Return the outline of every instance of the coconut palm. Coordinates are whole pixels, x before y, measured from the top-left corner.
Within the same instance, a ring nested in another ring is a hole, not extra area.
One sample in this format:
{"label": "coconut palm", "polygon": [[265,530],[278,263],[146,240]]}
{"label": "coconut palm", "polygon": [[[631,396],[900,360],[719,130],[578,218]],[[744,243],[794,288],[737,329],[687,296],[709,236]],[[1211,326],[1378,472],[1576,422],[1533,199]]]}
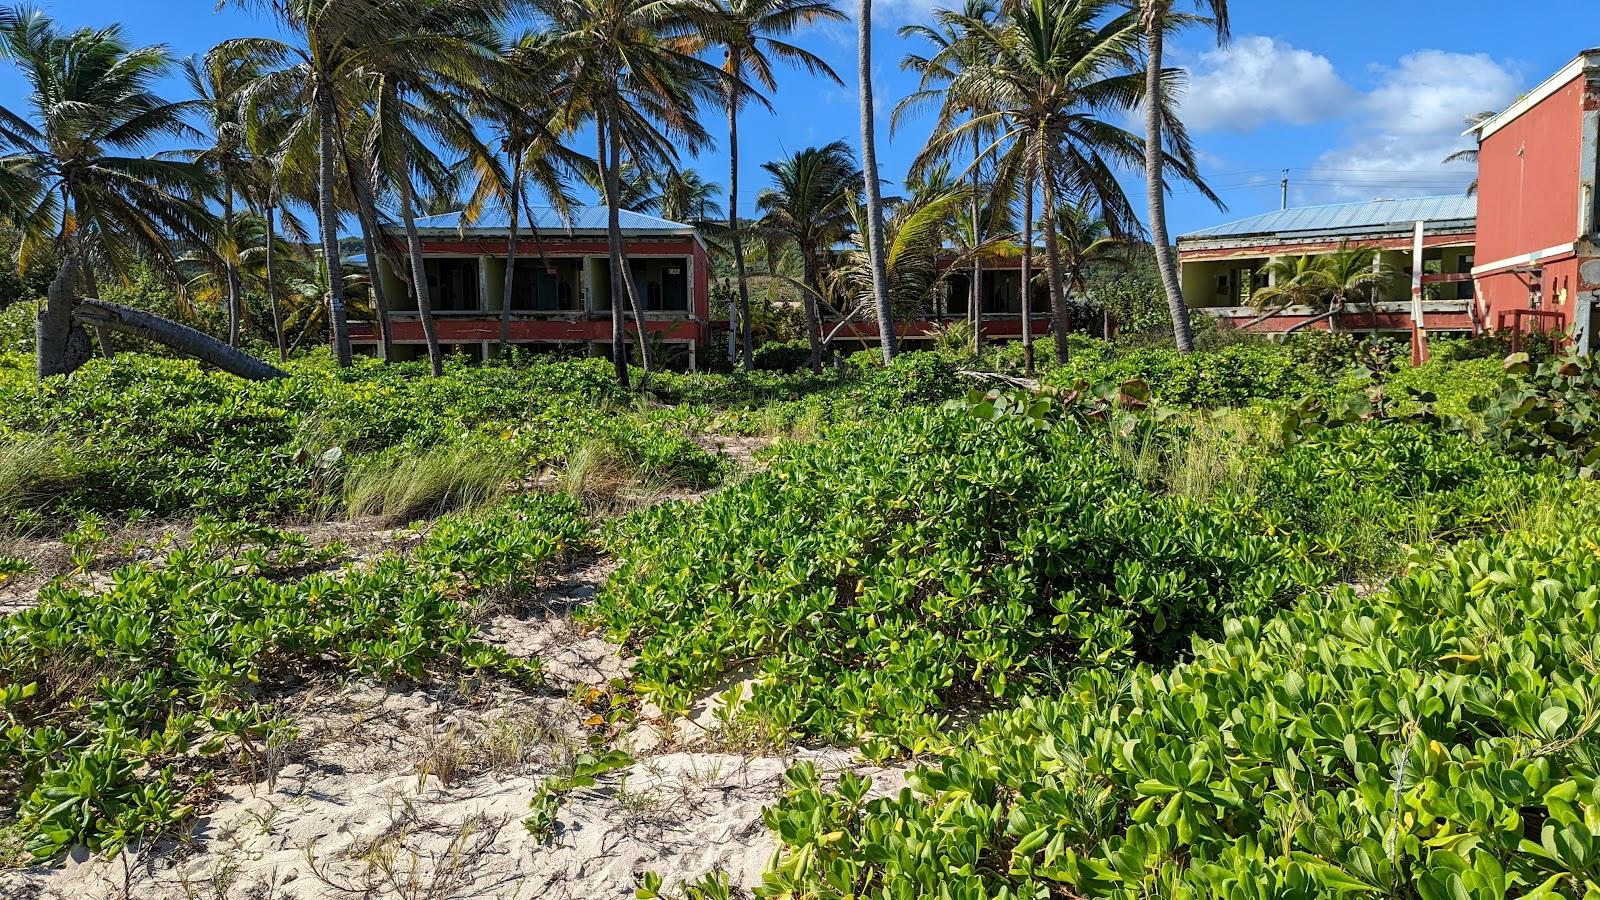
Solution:
{"label": "coconut palm", "polygon": [[1380,248],[1342,242],[1334,252],[1313,257],[1291,257],[1272,260],[1260,271],[1273,283],[1254,292],[1251,298],[1258,311],[1275,304],[1243,327],[1248,327],[1280,312],[1289,305],[1327,305],[1323,312],[1287,329],[1284,334],[1291,334],[1334,318],[1345,310],[1353,298],[1372,293],[1391,283],[1398,273],[1396,269],[1382,262]]}
{"label": "coconut palm", "polygon": [[[832,246],[848,238],[855,226],[854,197],[859,196],[866,180],[847,144],[839,141],[822,147],[805,148],[784,159],[763,164],[775,184],[759,193],[755,203],[763,215],[760,226],[763,230],[783,235],[794,242],[801,258],[805,296],[803,307],[811,353],[810,364],[813,371],[822,371],[822,339],[818,298],[822,296],[825,255]],[[872,307],[876,312],[878,298],[877,282],[873,280]]]}
{"label": "coconut palm", "polygon": [[232,243],[235,200],[242,183],[252,175],[246,127],[242,120],[238,91],[260,75],[248,60],[209,54],[204,58],[189,57],[183,61],[182,71],[195,100],[190,105],[203,119],[211,140],[211,145],[188,156],[211,173],[220,186],[222,225],[216,250],[223,266],[225,290],[222,297],[227,313],[229,346],[239,346],[243,314],[243,286],[238,270],[238,247]]}
{"label": "coconut palm", "polygon": [[1180,352],[1192,352],[1193,333],[1179,278],[1177,264],[1166,222],[1165,195],[1167,183],[1164,171],[1174,153],[1194,172],[1195,168],[1193,156],[1171,103],[1176,80],[1164,68],[1165,39],[1169,31],[1197,21],[1208,21],[1214,30],[1219,45],[1227,44],[1230,34],[1228,0],[1194,0],[1195,5],[1210,17],[1202,20],[1193,15],[1174,11],[1175,0],[1129,0],[1139,17],[1146,55],[1144,116],[1145,134],[1144,162],[1150,231],[1158,268],[1167,299],[1174,330],[1175,341]]}
{"label": "coconut palm", "polygon": [[0,212],[19,233],[18,266],[23,270],[48,251],[61,261],[38,323],[37,373],[41,377],[71,372],[90,355],[88,336],[74,319],[151,338],[249,377],[273,377],[276,370],[198,332],[145,313],[77,296],[79,290],[94,297],[96,269],[121,276],[141,262],[155,265],[175,279],[179,244],[209,247],[217,225],[201,199],[215,188],[204,168],[186,159],[140,155],[157,141],[198,139],[199,135],[183,121],[189,105],[170,102],[153,92],[154,85],[172,69],[173,60],[165,46],[130,47],[119,27],[65,31],[46,15],[28,8],[0,7],[0,56],[17,64],[28,87],[25,112],[0,107]]}
{"label": "coconut palm", "polygon": [[250,60],[265,73],[241,93],[245,103],[295,108],[309,112],[285,140],[293,146],[314,139],[317,165],[317,211],[328,292],[329,318],[336,356],[342,367],[351,363],[348,323],[339,286],[344,284],[338,239],[340,179],[338,175],[347,123],[375,101],[374,73],[407,73],[415,81],[390,84],[397,99],[438,73],[455,73],[475,66],[478,60],[462,50],[477,50],[469,36],[486,21],[497,21],[506,13],[506,0],[231,0],[235,5],[267,10],[294,39],[247,38],[224,42],[217,52]]}
{"label": "coconut palm", "polygon": [[[730,81],[720,70],[695,57],[695,48],[706,44],[715,23],[706,6],[694,0],[532,0],[548,22],[551,53],[567,73],[560,99],[570,128],[587,121],[595,127],[597,163],[608,213],[613,358],[618,381],[628,383],[626,335],[622,307],[632,281],[626,277],[620,220],[622,175],[625,157],[643,170],[671,167],[681,150],[698,151],[711,139],[697,118],[697,103],[715,101],[725,94]],[[637,302],[633,304],[642,348],[648,347]]]}
{"label": "coconut palm", "polygon": [[668,172],[658,180],[656,196],[651,204],[662,218],[677,222],[693,222],[702,223],[723,217],[723,207],[717,199],[722,193],[722,185],[707,181],[693,169],[680,169]]}
{"label": "coconut palm", "polygon": [[892,361],[898,349],[898,339],[889,292],[884,233],[884,207],[876,149],[876,130],[872,75],[872,0],[859,0],[857,19],[858,44],[857,69],[860,106],[861,146],[866,205],[865,220],[867,241],[866,248],[871,264],[874,303],[883,359],[886,365]]}
{"label": "coconut palm", "polygon": [[[944,249],[954,214],[966,203],[967,189],[952,182],[935,180],[917,186],[911,198],[893,205],[893,211],[885,220],[885,269],[891,304],[897,317],[917,317],[925,315],[940,281],[939,256]],[[874,307],[873,265],[859,238],[864,231],[866,208],[854,206],[856,221],[856,250],[847,254],[834,277],[843,289],[835,292],[846,299],[845,316],[852,317],[859,311],[871,311]]]}
{"label": "coconut palm", "polygon": [[[552,56],[545,35],[526,31],[508,50],[503,82],[488,85],[488,90],[476,92],[469,98],[479,118],[488,122],[496,133],[498,148],[509,164],[504,174],[484,157],[475,159],[476,188],[463,216],[472,221],[492,199],[508,213],[507,247],[501,305],[499,342],[502,352],[508,347],[522,209],[528,206],[528,187],[537,188],[563,217],[570,213],[571,201],[567,187],[568,176],[589,171],[594,163],[564,146],[565,134],[557,123],[560,112],[556,102],[564,76]],[[536,245],[539,239],[537,220],[529,222]]]}
{"label": "coconut palm", "polygon": [[729,136],[728,234],[734,262],[737,291],[736,304],[740,318],[745,370],[753,365],[753,337],[743,236],[738,217],[739,185],[738,114],[752,94],[737,87],[748,81],[771,93],[778,88],[772,63],[785,62],[843,84],[832,68],[818,56],[784,39],[803,28],[821,21],[844,21],[846,17],[831,0],[703,0],[712,9],[708,19],[718,27],[705,36],[724,51],[723,70],[727,77],[724,94]]}
{"label": "coconut palm", "polygon": [[[1115,235],[1087,197],[1075,203],[1058,207],[1051,221],[1045,222],[1045,227],[1052,230],[1060,257],[1065,290],[1071,295],[1084,296],[1088,295],[1088,277],[1091,270],[1097,268],[1126,269],[1132,265],[1129,257],[1130,243],[1126,238]],[[1102,334],[1110,338],[1109,313]]]}
{"label": "coconut palm", "polygon": [[[1475,168],[1479,160],[1480,152],[1477,146],[1452,153],[1443,160],[1446,165],[1461,162],[1472,163]],[[1496,116],[1496,111],[1483,111],[1467,118],[1466,123],[1469,129],[1475,129]],[[1467,197],[1476,196],[1480,180],[1475,176],[1466,191]]]}
{"label": "coconut palm", "polygon": [[[994,0],[968,0],[959,14],[946,10],[934,11],[937,27],[918,23],[900,28],[900,37],[921,39],[931,45],[934,52],[928,55],[912,53],[902,58],[901,68],[919,74],[918,89],[897,104],[890,120],[895,129],[906,115],[935,104],[939,123],[948,128],[951,123],[976,114],[976,99],[950,91],[949,87],[959,74],[984,63],[982,42],[970,40],[961,21],[991,22],[998,11]],[[970,135],[973,158],[968,176],[970,181],[967,209],[958,217],[956,233],[971,252],[963,254],[971,264],[968,306],[975,355],[981,351],[983,339],[982,282],[984,254],[975,250],[986,243],[999,205],[986,201],[984,184],[982,160],[986,140],[993,137],[976,130]]]}
{"label": "coconut palm", "polygon": [[[955,23],[979,49],[962,49],[983,62],[960,73],[947,89],[959,97],[968,97],[979,112],[958,125],[938,127],[916,165],[925,167],[970,141],[973,131],[992,129],[997,135],[989,151],[1000,155],[999,169],[1030,206],[1036,185],[1046,216],[1052,215],[1062,197],[1085,198],[1101,211],[1113,237],[1138,232],[1139,220],[1117,176],[1119,170],[1140,165],[1146,157],[1141,139],[1110,121],[1125,115],[1138,101],[1145,87],[1139,57],[1139,19],[1110,0],[1035,1],[1007,6],[994,23],[955,16]],[[1056,230],[1048,227],[1044,232],[1046,270],[1052,309],[1056,359],[1062,362],[1067,352],[1065,290]],[[1206,190],[1196,177],[1182,129],[1170,130],[1179,151],[1166,162],[1186,180]],[[1031,217],[1024,216],[1024,231],[1031,231]],[[1031,247],[1031,235],[1024,234],[1024,247]]]}
{"label": "coconut palm", "polygon": [[417,183],[420,178],[438,190],[452,180],[432,149],[436,145],[462,155],[474,169],[490,171],[505,181],[497,156],[482,141],[469,114],[472,96],[517,80],[507,64],[498,28],[506,7],[501,0],[448,0],[418,11],[424,14],[407,24],[408,33],[427,36],[428,52],[424,57],[404,59],[388,56],[372,59],[365,72],[373,82],[371,140],[375,165],[397,197],[398,211],[405,235],[411,284],[424,334],[432,376],[443,376],[443,357],[434,320],[417,218]]}

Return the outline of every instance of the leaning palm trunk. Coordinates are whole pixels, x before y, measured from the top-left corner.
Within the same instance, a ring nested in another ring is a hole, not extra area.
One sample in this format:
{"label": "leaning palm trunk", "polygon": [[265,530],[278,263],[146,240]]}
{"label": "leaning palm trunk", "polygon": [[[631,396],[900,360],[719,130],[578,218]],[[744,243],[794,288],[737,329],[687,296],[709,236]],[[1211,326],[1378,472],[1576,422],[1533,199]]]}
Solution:
{"label": "leaning palm trunk", "polygon": [[90,325],[162,344],[181,354],[199,359],[237,376],[253,380],[266,380],[284,377],[285,373],[253,356],[194,329],[146,312],[117,304],[91,299],[83,299],[76,302],[75,317]]}
{"label": "leaning palm trunk", "polygon": [[510,333],[511,306],[514,294],[517,245],[519,236],[520,186],[522,163],[522,153],[518,151],[512,154],[512,169],[510,177],[509,206],[509,224],[503,288],[499,321],[499,350],[503,355],[509,347]]}
{"label": "leaning palm trunk", "polygon": [[[732,245],[738,294],[736,303],[740,325],[738,336],[730,336],[730,348],[735,340],[739,340],[743,349],[743,369],[750,372],[753,365],[753,331],[745,257],[738,217],[738,193],[739,189],[738,156],[737,108],[734,85],[730,84],[727,97],[728,111],[730,168],[729,191],[729,229]],[[742,77],[741,67],[734,65],[733,78],[738,79]]]}
{"label": "leaning palm trunk", "polygon": [[873,0],[860,0],[858,19],[858,70],[862,143],[862,161],[865,174],[867,234],[867,246],[872,276],[873,293],[883,358],[886,365],[892,361],[898,350],[898,341],[889,293],[884,240],[884,215],[875,142],[875,118],[871,77],[871,17]]}
{"label": "leaning palm trunk", "polygon": [[629,383],[628,354],[623,303],[625,291],[622,268],[623,254],[619,208],[620,178],[615,159],[608,151],[608,124],[602,120],[596,123],[598,151],[597,162],[601,169],[608,215],[608,238],[610,297],[612,328],[612,354],[616,376],[620,385],[627,387]]}
{"label": "leaning palm trunk", "polygon": [[1162,140],[1162,66],[1165,14],[1168,0],[1144,0],[1152,7],[1147,12],[1146,32],[1148,51],[1145,108],[1145,170],[1151,234],[1158,268],[1168,304],[1178,351],[1186,353],[1193,351],[1193,333],[1166,224]]}
{"label": "leaning palm trunk", "polygon": [[410,148],[403,139],[400,143],[398,179],[400,209],[406,234],[413,287],[428,354],[431,374],[439,378],[443,373],[443,359],[434,320],[430,292],[427,280],[420,236],[416,223],[414,207],[414,189],[411,178]]}
{"label": "leaning palm trunk", "polygon": [[357,199],[359,220],[361,225],[364,251],[367,257],[369,288],[380,345],[380,356],[386,363],[394,358],[394,347],[390,315],[389,299],[381,275],[379,251],[385,240],[375,200],[376,190],[372,173],[376,169],[370,158],[363,171],[357,172],[347,157],[347,168],[351,169],[350,180]]}
{"label": "leaning palm trunk", "polygon": [[1031,160],[1023,177],[1024,203],[1024,220],[1021,265],[1021,331],[1024,354],[1025,374],[1032,378],[1036,371],[1036,364],[1032,330],[1032,286],[1033,270],[1032,263],[1034,235],[1034,212],[1033,169]]}
{"label": "leaning palm trunk", "polygon": [[[1054,357],[1058,365],[1065,364],[1068,357],[1067,324],[1067,312],[1063,290],[1059,242],[1055,227],[1051,224],[1045,228],[1046,264],[1051,306],[1052,332],[1054,340]],[[1046,222],[1053,223],[1055,218],[1055,199],[1054,168],[1048,157],[1048,141],[1040,140],[1043,203]]]}
{"label": "leaning palm trunk", "polygon": [[327,308],[337,364],[341,367],[349,367],[353,362],[346,315],[342,295],[342,275],[337,235],[338,217],[334,194],[335,184],[335,138],[338,128],[337,115],[330,86],[320,83],[315,91],[319,118],[319,184],[318,213],[328,285]]}

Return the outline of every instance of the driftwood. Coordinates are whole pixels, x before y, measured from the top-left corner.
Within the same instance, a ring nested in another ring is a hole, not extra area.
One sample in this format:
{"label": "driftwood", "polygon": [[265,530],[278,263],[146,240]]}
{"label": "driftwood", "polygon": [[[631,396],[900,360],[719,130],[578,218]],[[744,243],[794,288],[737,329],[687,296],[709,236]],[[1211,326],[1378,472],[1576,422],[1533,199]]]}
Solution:
{"label": "driftwood", "polygon": [[72,311],[73,318],[93,328],[119,332],[164,345],[181,354],[197,358],[231,374],[250,380],[266,380],[287,377],[283,371],[253,356],[197,330],[153,314],[122,305],[95,299],[82,298],[75,301]]}
{"label": "driftwood", "polygon": [[989,382],[995,382],[1010,387],[1024,389],[1036,392],[1041,389],[1041,383],[1035,379],[1023,378],[996,373],[971,370],[958,370],[957,374],[980,381]]}

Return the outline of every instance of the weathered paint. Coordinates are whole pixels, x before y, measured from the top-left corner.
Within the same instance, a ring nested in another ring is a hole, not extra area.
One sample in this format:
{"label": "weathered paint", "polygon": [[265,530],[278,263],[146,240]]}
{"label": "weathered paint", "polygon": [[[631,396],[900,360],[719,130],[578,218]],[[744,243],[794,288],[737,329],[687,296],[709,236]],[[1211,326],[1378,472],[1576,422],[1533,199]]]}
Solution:
{"label": "weathered paint", "polygon": [[1536,308],[1559,314],[1564,323],[1586,323],[1589,316],[1578,308],[1600,298],[1600,285],[1584,280],[1584,262],[1597,256],[1594,242],[1596,173],[1600,158],[1600,53],[1586,54],[1509,111],[1484,126],[1480,152],[1477,276],[1481,317],[1493,327],[1520,320],[1505,313]]}
{"label": "weathered paint", "polygon": [[[506,237],[446,235],[427,235],[421,244],[425,258],[477,257],[483,311],[438,313],[434,318],[440,340],[450,345],[499,341],[499,306],[504,267],[486,264],[506,259]],[[698,358],[700,348],[710,340],[709,295],[711,262],[704,243],[693,237],[674,236],[666,238],[625,238],[624,251],[627,258],[688,258],[689,311],[644,312],[645,328],[666,340],[689,342],[691,358]],[[610,343],[611,315],[608,309],[593,310],[558,312],[513,311],[509,325],[510,340],[515,343]],[[589,261],[609,257],[609,244],[591,237],[543,235],[519,238],[517,252],[519,259],[582,260],[588,269]],[[420,319],[398,306],[392,314],[394,341],[399,344],[420,343],[423,339]],[[375,344],[379,337],[371,323],[351,323],[351,341],[357,344]],[[382,264],[379,269],[392,297],[403,296],[405,288]],[[634,331],[630,316],[629,331]]]}

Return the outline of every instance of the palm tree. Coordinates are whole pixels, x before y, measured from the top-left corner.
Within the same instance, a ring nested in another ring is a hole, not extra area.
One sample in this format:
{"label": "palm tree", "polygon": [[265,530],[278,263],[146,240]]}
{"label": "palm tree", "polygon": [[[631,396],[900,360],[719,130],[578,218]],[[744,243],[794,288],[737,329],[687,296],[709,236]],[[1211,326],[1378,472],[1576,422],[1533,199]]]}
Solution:
{"label": "palm tree", "polygon": [[227,313],[229,346],[239,346],[243,312],[243,286],[238,270],[238,247],[232,243],[235,198],[241,185],[252,173],[246,129],[241,117],[237,94],[242,87],[260,75],[247,60],[209,54],[204,60],[193,57],[185,59],[182,66],[184,76],[197,100],[190,106],[201,114],[211,136],[211,146],[188,156],[208,170],[221,187],[222,223],[218,251],[223,265],[225,286],[224,297]]}
{"label": "palm tree", "polygon": [[[922,316],[931,303],[941,278],[938,262],[954,215],[967,199],[966,189],[948,181],[934,181],[915,186],[912,198],[895,204],[885,223],[885,267],[890,300],[898,317]],[[859,238],[864,231],[866,209],[856,205],[853,210],[857,220],[857,250],[848,254],[834,277],[842,288],[836,294],[846,296],[849,306],[843,312],[846,318],[853,317],[859,309],[872,309],[874,299],[873,265]]]}
{"label": "palm tree", "polygon": [[427,49],[405,58],[386,56],[372,60],[365,73],[377,82],[373,90],[372,137],[375,164],[395,190],[406,241],[412,288],[425,338],[432,376],[443,376],[443,357],[434,320],[416,211],[416,179],[430,179],[436,187],[447,181],[443,166],[433,160],[430,142],[464,155],[476,169],[488,169],[504,180],[497,157],[481,140],[468,113],[472,106],[468,99],[488,87],[516,81],[507,65],[497,28],[506,6],[499,0],[451,0],[423,5],[419,16],[407,23],[406,32],[413,39],[424,38]]}
{"label": "palm tree", "polygon": [[[795,243],[801,256],[805,297],[803,306],[811,352],[810,365],[813,371],[822,371],[822,339],[818,301],[823,294],[822,276],[826,251],[849,236],[855,225],[853,205],[866,180],[847,144],[840,140],[829,145],[804,149],[787,158],[762,165],[776,184],[757,195],[756,205],[763,214],[760,227],[769,232],[784,235]],[[878,281],[872,280],[873,308],[877,309]],[[882,253],[869,259],[883,260]]]}
{"label": "palm tree", "polygon": [[892,362],[898,348],[898,338],[889,293],[885,254],[884,225],[884,204],[881,192],[880,171],[877,160],[875,114],[871,77],[872,59],[872,0],[860,0],[857,14],[858,36],[857,71],[860,101],[860,116],[866,209],[866,249],[871,262],[873,293],[883,359],[886,365]]}
{"label": "palm tree", "polygon": [[[621,305],[629,295],[620,222],[622,170],[624,155],[642,169],[671,167],[681,150],[697,151],[709,142],[709,136],[698,120],[696,103],[716,101],[728,88],[728,78],[719,70],[694,56],[715,24],[704,5],[696,0],[533,0],[550,23],[550,51],[567,72],[561,99],[569,128],[585,120],[595,126],[598,168],[608,213],[613,359],[619,383],[628,384],[626,333]],[[634,303],[642,347],[648,346],[638,305]]]}
{"label": "palm tree", "polygon": [[209,247],[217,224],[200,199],[213,191],[214,183],[202,167],[185,159],[139,155],[157,141],[197,139],[198,134],[183,122],[189,105],[166,101],[152,89],[172,68],[172,56],[164,46],[130,48],[119,27],[63,31],[48,16],[28,8],[0,8],[0,55],[18,65],[28,86],[28,114],[0,107],[0,212],[19,232],[19,270],[48,251],[58,254],[60,265],[38,322],[37,372],[40,378],[73,372],[89,355],[89,340],[74,318],[159,341],[248,377],[274,377],[278,371],[194,330],[139,311],[77,296],[79,289],[94,297],[96,268],[119,276],[141,261],[154,264],[176,280],[178,245]]}
{"label": "palm tree", "polygon": [[658,180],[658,194],[652,205],[663,218],[677,222],[705,222],[723,217],[723,207],[717,199],[722,193],[721,185],[707,181],[692,169],[683,169],[670,171]]}
{"label": "palm tree", "polygon": [[735,267],[738,315],[743,324],[741,329],[745,370],[753,365],[753,336],[743,236],[738,217],[739,184],[738,113],[751,94],[738,89],[747,79],[770,93],[778,88],[772,65],[774,59],[802,67],[811,74],[824,76],[843,86],[842,80],[824,60],[812,53],[783,39],[804,27],[822,21],[843,21],[846,17],[831,0],[704,0],[712,9],[716,30],[706,36],[725,51],[723,70],[727,78],[724,100],[728,118],[729,146],[728,230]]}
{"label": "palm tree", "polygon": [[[902,38],[920,38],[932,45],[935,51],[932,55],[908,54],[901,60],[901,68],[919,74],[918,89],[898,103],[891,117],[892,128],[897,128],[903,116],[937,101],[939,122],[946,128],[960,117],[977,115],[976,99],[952,92],[949,85],[962,73],[984,63],[982,42],[971,40],[960,21],[991,22],[998,11],[993,0],[967,0],[959,18],[948,9],[934,12],[939,27],[917,24],[903,27],[899,33]],[[956,233],[970,251],[964,254],[971,261],[968,318],[973,330],[973,354],[981,352],[984,337],[982,303],[983,254],[976,249],[986,244],[998,205],[984,200],[982,161],[985,139],[993,137],[975,130],[971,136],[973,157],[969,173],[970,185],[967,209],[958,218]]]}
{"label": "palm tree", "polygon": [[[1475,146],[1451,154],[1442,161],[1446,164],[1451,164],[1461,162],[1471,163],[1476,167],[1479,160],[1480,150]],[[1470,129],[1475,129],[1496,116],[1496,111],[1483,111],[1467,118],[1466,123]],[[1480,180],[1475,176],[1466,191],[1467,197],[1476,196]]]}
{"label": "palm tree", "polygon": [[1381,289],[1396,277],[1398,271],[1382,262],[1380,248],[1341,242],[1337,250],[1320,256],[1280,258],[1271,261],[1261,270],[1274,283],[1252,293],[1252,301],[1259,311],[1272,301],[1278,304],[1242,326],[1247,328],[1276,314],[1291,304],[1327,304],[1325,311],[1293,326],[1284,332],[1288,335],[1331,319],[1343,312],[1352,298]]}
{"label": "palm tree", "polygon": [[[1174,12],[1174,0],[1131,0],[1138,14],[1146,51],[1144,106],[1145,142],[1144,160],[1150,229],[1158,268],[1167,299],[1178,350],[1185,353],[1193,350],[1193,333],[1179,278],[1177,265],[1166,221],[1164,168],[1170,161],[1169,151],[1185,162],[1192,172],[1195,168],[1193,157],[1170,102],[1173,78],[1164,68],[1164,43],[1168,30],[1196,21],[1194,16]],[[1207,12],[1219,45],[1228,43],[1230,32],[1227,0],[1194,0],[1197,6]]]}
{"label": "palm tree", "polygon": [[281,229],[299,246],[309,243],[309,238],[295,217],[284,212],[285,183],[291,149],[284,144],[285,137],[293,132],[298,112],[289,108],[266,106],[245,107],[241,105],[240,114],[250,166],[240,185],[246,202],[262,219],[265,233],[263,252],[264,290],[268,298],[274,337],[280,360],[287,360],[288,348],[278,274],[278,235]]}
{"label": "palm tree", "polygon": [[[1076,204],[1060,206],[1045,227],[1053,231],[1061,262],[1065,290],[1071,295],[1086,296],[1088,292],[1088,274],[1094,267],[1124,269],[1132,265],[1128,257],[1129,243],[1126,238],[1115,235],[1088,198],[1082,198]],[[1107,312],[1102,334],[1109,339],[1111,331]]]}
{"label": "palm tree", "polygon": [[[478,185],[464,213],[470,221],[493,198],[508,212],[508,233],[500,316],[499,346],[502,352],[508,347],[522,209],[527,206],[527,189],[530,184],[540,190],[564,218],[570,213],[571,202],[565,182],[569,174],[588,172],[593,162],[563,146],[565,135],[555,123],[560,112],[554,100],[563,76],[552,57],[545,35],[526,31],[508,51],[507,80],[471,97],[480,117],[487,120],[497,131],[499,148],[510,164],[506,178],[482,156],[474,167]],[[530,222],[536,246],[539,239],[537,220]]]}

